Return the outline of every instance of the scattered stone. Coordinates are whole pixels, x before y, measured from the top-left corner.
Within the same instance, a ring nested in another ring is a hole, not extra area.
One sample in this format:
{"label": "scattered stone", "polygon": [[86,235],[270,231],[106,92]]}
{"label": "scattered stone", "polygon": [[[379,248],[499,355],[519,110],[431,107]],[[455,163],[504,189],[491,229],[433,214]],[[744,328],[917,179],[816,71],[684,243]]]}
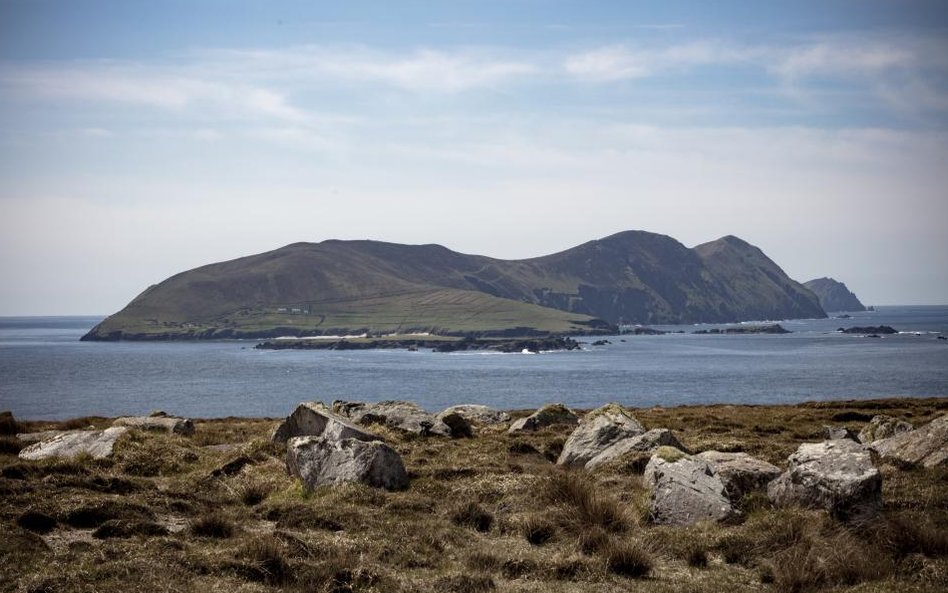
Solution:
{"label": "scattered stone", "polygon": [[108,457],[112,454],[114,445],[117,439],[129,430],[124,427],[112,427],[104,430],[80,430],[60,432],[50,438],[31,444],[19,452],[19,458],[26,460],[35,460],[51,458],[72,458],[86,453],[95,459],[102,459]]}
{"label": "scattered stone", "polygon": [[574,425],[578,424],[579,420],[575,413],[563,404],[556,403],[547,405],[539,409],[530,416],[516,420],[511,426],[507,432],[512,433],[527,431],[535,431],[545,427],[559,424]]}
{"label": "scattered stone", "polygon": [[451,438],[469,438],[473,436],[473,431],[471,423],[461,414],[454,412],[443,412],[436,416],[437,420],[448,426]]}
{"label": "scattered stone", "polygon": [[190,419],[175,417],[170,417],[166,415],[149,415],[151,416],[127,417],[120,417],[113,421],[112,426],[121,426],[146,430],[162,431],[171,434],[177,434],[185,436],[189,436],[194,434],[194,427],[193,423]]}
{"label": "scattered stone", "polygon": [[846,439],[858,442],[859,440],[855,432],[844,426],[823,425],[822,434],[824,440],[835,440]]}
{"label": "scattered stone", "polygon": [[349,438],[365,441],[383,440],[379,436],[372,434],[331,412],[328,407],[320,402],[302,402],[297,406],[296,410],[283,421],[274,431],[271,438],[272,442],[285,442],[292,437],[303,436],[320,436],[334,440]]}
{"label": "scattered stone", "polygon": [[470,404],[450,406],[438,415],[440,417],[447,414],[458,414],[472,423],[488,425],[505,423],[510,421],[510,415],[505,412],[484,405]]}
{"label": "scattered stone", "polygon": [[348,402],[338,400],[333,402],[332,408],[335,413],[346,416],[354,423],[364,425],[381,424],[394,429],[422,436],[438,435],[443,436],[452,436],[452,431],[448,425],[416,404],[407,401],[389,400],[376,403]]}
{"label": "scattered stone", "polygon": [[359,482],[370,486],[392,490],[405,489],[409,481],[401,458],[396,451],[386,444],[379,441],[370,442],[349,438],[336,440],[323,437],[306,436],[290,438],[287,444],[287,468],[290,475],[301,479],[307,491],[321,486],[350,482]]}
{"label": "scattered stone", "polygon": [[771,482],[768,487],[768,496],[774,504],[782,506],[796,504],[807,507],[825,509],[835,517],[843,519],[870,517],[882,507],[882,479],[878,469],[873,466],[869,452],[858,443],[844,439],[802,444],[788,459],[788,470]]}
{"label": "scattered stone", "polygon": [[562,465],[573,467],[583,467],[590,460],[614,444],[624,439],[634,437],[645,433],[644,427],[618,404],[610,403],[589,413],[568,438],[556,463]]}
{"label": "scattered stone", "polygon": [[764,490],[769,482],[782,473],[778,467],[742,452],[705,451],[695,456],[708,463],[725,485],[728,498],[735,503],[739,502],[745,495],[758,490]]}
{"label": "scattered stone", "polygon": [[585,469],[590,470],[601,465],[617,460],[631,453],[649,453],[662,446],[673,447],[687,454],[687,450],[673,434],[670,430],[662,428],[650,430],[640,435],[621,440],[613,444],[591,459],[585,465]]}
{"label": "scattered stone", "polygon": [[858,441],[864,444],[868,444],[878,440],[889,438],[901,433],[907,432],[913,430],[914,426],[910,423],[887,415],[876,415],[870,420],[869,424],[862,429],[858,436]]}
{"label": "scattered stone", "polygon": [[871,443],[868,447],[876,452],[884,459],[890,459],[912,465],[921,465],[929,468],[939,466],[948,465],[948,413],[919,428],[911,431],[900,433],[894,436]]}
{"label": "scattered stone", "polygon": [[687,526],[703,521],[725,521],[733,519],[737,514],[727,496],[725,485],[709,463],[699,458],[691,456],[671,447],[658,448],[645,469],[642,481],[652,489],[650,497],[650,514],[652,522],[659,524]]}

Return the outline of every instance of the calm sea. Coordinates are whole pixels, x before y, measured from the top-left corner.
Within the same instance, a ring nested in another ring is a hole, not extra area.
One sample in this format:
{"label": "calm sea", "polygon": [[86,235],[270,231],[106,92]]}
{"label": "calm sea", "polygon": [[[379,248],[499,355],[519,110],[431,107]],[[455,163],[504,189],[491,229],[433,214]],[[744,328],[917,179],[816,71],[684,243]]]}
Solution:
{"label": "calm sea", "polygon": [[[780,321],[791,335],[673,335],[611,337],[609,346],[585,346],[583,351],[522,354],[408,352],[404,350],[348,351],[257,351],[253,341],[186,343],[94,343],[78,341],[101,317],[52,317],[0,318],[0,407],[23,419],[63,419],[77,416],[139,414],[155,409],[192,417],[285,416],[300,400],[356,400],[409,399],[434,412],[456,403],[480,403],[506,409],[529,408],[556,401],[587,409],[613,400],[631,406],[675,405],[705,403],[789,403],[810,400],[911,396],[948,395],[948,341],[936,338],[948,334],[948,306],[930,307],[880,307],[877,312],[857,313],[850,319]],[[904,333],[875,339],[835,333],[836,327],[888,324]],[[697,326],[660,326],[664,329],[694,331]]]}

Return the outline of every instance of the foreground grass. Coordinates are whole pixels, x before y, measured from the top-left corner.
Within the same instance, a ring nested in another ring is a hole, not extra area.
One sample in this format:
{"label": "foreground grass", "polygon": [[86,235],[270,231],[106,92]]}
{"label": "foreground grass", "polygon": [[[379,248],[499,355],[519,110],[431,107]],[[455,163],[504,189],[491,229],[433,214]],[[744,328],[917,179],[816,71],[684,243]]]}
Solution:
{"label": "foreground grass", "polygon": [[[482,591],[780,591],[944,591],[948,585],[948,471],[882,466],[886,507],[881,517],[866,525],[841,525],[820,512],[771,508],[764,497],[755,494],[742,501],[745,520],[736,526],[700,525],[687,529],[652,526],[647,522],[647,493],[640,482],[641,460],[632,459],[592,472],[561,472],[551,465],[570,429],[552,429],[525,436],[510,436],[500,429],[482,429],[471,439],[416,439],[385,431],[384,435],[402,455],[413,479],[409,490],[388,492],[352,485],[306,493],[285,474],[282,449],[266,442],[275,420],[228,419],[200,421],[191,438],[134,432],[118,444],[113,458],[105,461],[19,462],[16,442],[5,436],[0,461],[0,591],[327,591],[387,591],[475,592]],[[671,427],[692,450],[744,451],[780,465],[801,442],[819,440],[823,424],[843,424],[858,430],[874,413],[888,413],[919,425],[948,410],[948,398],[820,403],[791,406],[705,406],[632,410],[647,427]],[[19,427],[0,425],[0,431],[55,429],[55,423],[27,423]],[[106,426],[107,419],[85,417],[59,426]]]}

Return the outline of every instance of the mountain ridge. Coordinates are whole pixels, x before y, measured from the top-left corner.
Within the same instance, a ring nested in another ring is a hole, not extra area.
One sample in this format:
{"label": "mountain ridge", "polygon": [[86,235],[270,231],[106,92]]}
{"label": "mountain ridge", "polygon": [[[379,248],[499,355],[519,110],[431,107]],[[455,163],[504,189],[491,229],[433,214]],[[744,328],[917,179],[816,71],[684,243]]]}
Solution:
{"label": "mountain ridge", "polygon": [[267,252],[203,266],[182,272],[146,289],[121,310],[104,320],[83,338],[89,340],[144,339],[183,339],[294,336],[346,333],[427,332],[445,334],[512,335],[589,333],[612,331],[618,323],[674,323],[715,322],[826,316],[814,294],[790,278],[759,249],[731,235],[690,249],[671,237],[644,231],[625,231],[544,256],[518,260],[505,260],[456,252],[438,244],[408,245],[369,240],[298,242]]}

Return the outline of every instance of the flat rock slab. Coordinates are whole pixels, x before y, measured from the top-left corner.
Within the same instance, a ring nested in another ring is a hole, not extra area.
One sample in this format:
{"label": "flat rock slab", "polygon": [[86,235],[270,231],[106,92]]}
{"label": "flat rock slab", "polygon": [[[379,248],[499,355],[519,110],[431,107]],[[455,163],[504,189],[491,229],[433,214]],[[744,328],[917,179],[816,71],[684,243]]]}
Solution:
{"label": "flat rock slab", "polygon": [[948,415],[944,415],[917,429],[901,433],[889,438],[873,442],[868,447],[877,452],[883,459],[890,459],[913,465],[921,465],[929,468],[939,466],[948,465]]}
{"label": "flat rock slab", "polygon": [[910,423],[887,415],[876,415],[870,421],[860,432],[858,436],[859,443],[867,444],[913,430],[914,426]]}
{"label": "flat rock slab", "polygon": [[63,432],[59,430],[49,430],[45,431],[28,433],[18,433],[16,436],[20,441],[30,443],[41,442],[39,441],[47,440]]}
{"label": "flat rock slab", "polygon": [[338,440],[312,436],[306,437],[292,437],[287,443],[286,463],[289,474],[302,480],[305,488],[309,491],[321,486],[352,482],[362,483],[374,487],[392,490],[399,490],[408,487],[409,480],[401,458],[396,451],[381,441],[368,442],[350,438]]}
{"label": "flat rock slab", "polygon": [[452,429],[442,420],[412,402],[393,400],[388,400],[375,403],[335,401],[332,407],[333,411],[339,415],[346,416],[355,423],[363,425],[381,424],[393,429],[423,436],[437,435],[442,436],[452,436]]}
{"label": "flat rock slab", "polygon": [[607,463],[617,460],[626,455],[634,452],[639,453],[649,453],[662,446],[671,446],[687,454],[687,450],[669,429],[657,428],[636,436],[623,439],[613,444],[588,461],[585,465],[585,469],[590,470]]}
{"label": "flat rock slab", "polygon": [[825,509],[835,517],[845,519],[872,517],[882,506],[882,479],[878,469],[873,466],[869,452],[862,445],[846,439],[841,439],[801,445],[788,459],[788,469],[769,484],[767,491],[771,501],[778,506],[793,505]]}
{"label": "flat rock slab", "polygon": [[514,433],[528,431],[535,431],[548,426],[557,425],[575,425],[579,423],[579,418],[575,413],[563,404],[550,404],[540,408],[530,416],[516,420],[510,427],[508,433]]}
{"label": "flat rock slab", "polygon": [[484,405],[470,404],[450,406],[438,415],[438,418],[448,414],[458,414],[467,420],[472,423],[487,425],[503,424],[510,421],[510,415],[505,412]]}
{"label": "flat rock slab", "polygon": [[708,463],[723,482],[729,499],[736,503],[747,494],[752,492],[766,489],[768,483],[781,474],[781,469],[774,465],[741,452],[733,452],[706,451],[695,456]]}
{"label": "flat rock slab", "polygon": [[86,453],[95,459],[103,459],[108,457],[112,454],[115,441],[129,430],[124,427],[111,427],[104,430],[80,430],[60,432],[50,438],[35,443],[26,447],[19,452],[19,458],[25,460],[36,460],[52,458],[72,458]]}
{"label": "flat rock slab", "polygon": [[152,430],[187,436],[193,435],[195,430],[193,423],[190,419],[175,417],[151,415],[153,416],[127,417],[121,417],[114,420],[112,426],[121,426],[146,430]]}
{"label": "flat rock slab", "polygon": [[285,442],[292,437],[305,436],[319,436],[334,440],[349,438],[365,441],[381,441],[381,437],[371,433],[343,418],[333,413],[322,402],[302,402],[297,407],[274,431],[271,437],[272,442]]}
{"label": "flat rock slab", "polygon": [[625,439],[638,436],[646,432],[643,426],[618,404],[608,404],[589,413],[568,438],[558,459],[556,464],[571,467],[583,467],[592,459],[614,444]]}
{"label": "flat rock slab", "polygon": [[670,462],[657,454],[652,456],[645,470],[643,481],[652,491],[650,497],[650,514],[652,522],[659,524],[685,526],[704,521],[722,522],[732,520],[737,514],[727,496],[724,483],[714,471],[710,464],[699,458],[686,455]]}

